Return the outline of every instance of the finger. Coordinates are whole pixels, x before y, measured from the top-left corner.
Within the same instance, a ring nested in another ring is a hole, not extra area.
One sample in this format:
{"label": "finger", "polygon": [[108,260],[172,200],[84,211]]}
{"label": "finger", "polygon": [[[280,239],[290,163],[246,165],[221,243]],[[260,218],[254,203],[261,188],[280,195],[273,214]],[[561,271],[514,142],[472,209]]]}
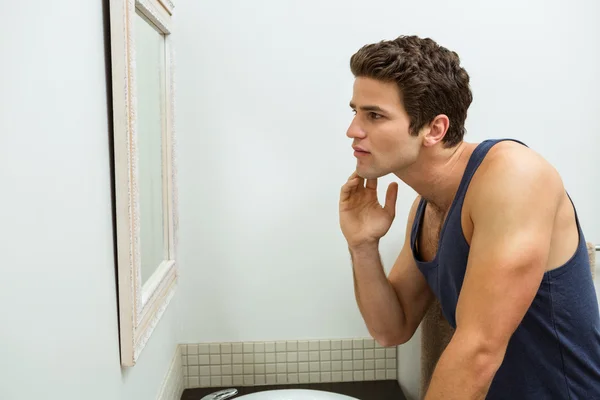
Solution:
{"label": "finger", "polygon": [[395,212],[398,190],[398,184],[393,181],[388,187],[386,194],[386,199],[384,209],[393,217],[395,216]]}
{"label": "finger", "polygon": [[366,188],[373,189],[377,189],[377,180],[376,178],[374,179],[367,179],[366,184]]}
{"label": "finger", "polygon": [[353,179],[354,178],[358,177],[358,172],[355,170],[352,174],[348,179],[349,180]]}
{"label": "finger", "polygon": [[358,186],[358,178],[350,179],[347,183],[342,186],[340,194],[340,201],[342,202],[347,200]]}

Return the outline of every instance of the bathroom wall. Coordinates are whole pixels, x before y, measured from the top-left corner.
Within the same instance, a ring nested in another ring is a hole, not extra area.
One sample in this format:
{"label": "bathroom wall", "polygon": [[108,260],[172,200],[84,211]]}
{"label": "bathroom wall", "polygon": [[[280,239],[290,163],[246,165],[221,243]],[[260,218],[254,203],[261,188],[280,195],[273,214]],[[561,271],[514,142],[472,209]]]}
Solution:
{"label": "bathroom wall", "polygon": [[102,2],[67,0],[55,2],[36,0],[25,2],[11,2],[3,7],[0,29],[0,52],[2,59],[0,82],[0,246],[2,252],[0,288],[0,350],[0,399],[12,400],[42,398],[68,400],[155,400],[175,352],[177,329],[177,316],[175,307],[168,308],[134,369],[120,369],[118,320],[112,221],[108,123]]}
{"label": "bathroom wall", "polygon": [[[469,113],[467,140],[477,141],[490,137],[517,137],[548,158],[559,170],[575,202],[588,239],[600,243],[600,219],[596,211],[600,174],[597,157],[600,141],[595,122],[600,109],[596,94],[600,88],[600,29],[592,19],[600,10],[596,1],[553,2],[509,0],[492,4],[466,0],[458,2],[358,1],[307,1],[300,3],[259,0],[248,2],[230,0],[217,2],[181,1],[179,5],[180,29],[177,37],[178,121],[180,153],[181,245],[184,315],[184,342],[349,337],[366,334],[353,297],[352,278],[346,246],[338,226],[337,204],[339,188],[353,169],[354,161],[345,131],[353,115],[348,106],[353,80],[348,68],[349,56],[363,44],[406,33],[429,36],[457,51],[471,75],[475,100]],[[388,268],[397,254],[413,192],[401,184],[396,222],[382,244],[383,260]],[[380,184],[382,197],[387,185]]]}
{"label": "bathroom wall", "polygon": [[[203,2],[179,1],[180,30],[177,36],[178,112],[181,232],[183,342],[275,340],[360,337],[368,335],[354,301],[351,269],[344,239],[338,228],[337,202],[339,189],[353,169],[354,161],[345,131],[353,115],[348,107],[353,80],[348,67],[350,55],[364,44],[405,34],[428,36],[457,51],[471,76],[474,98],[467,124],[469,142],[498,137],[515,137],[525,142],[557,166],[575,203],[588,240],[600,243],[600,219],[597,214],[600,174],[597,157],[600,141],[595,120],[600,111],[597,94],[600,89],[600,29],[594,19],[600,12],[600,4],[593,0],[562,2],[508,0],[494,3],[471,0],[453,1],[322,1],[284,2],[272,0]],[[381,250],[386,269],[390,267],[402,243],[407,210],[414,197],[413,191],[401,184],[395,224],[382,243]],[[418,337],[400,349],[399,374],[413,394],[418,376]],[[387,176],[380,185],[382,197],[391,178]]]}

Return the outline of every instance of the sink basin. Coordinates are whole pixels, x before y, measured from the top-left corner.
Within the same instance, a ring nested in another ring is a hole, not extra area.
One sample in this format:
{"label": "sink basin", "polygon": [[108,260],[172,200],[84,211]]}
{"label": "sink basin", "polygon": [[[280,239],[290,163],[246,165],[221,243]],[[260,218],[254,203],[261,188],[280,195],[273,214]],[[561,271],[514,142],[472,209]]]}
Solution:
{"label": "sink basin", "polygon": [[252,400],[359,400],[345,395],[324,391],[305,389],[278,389],[276,390],[269,390],[235,397],[235,399]]}

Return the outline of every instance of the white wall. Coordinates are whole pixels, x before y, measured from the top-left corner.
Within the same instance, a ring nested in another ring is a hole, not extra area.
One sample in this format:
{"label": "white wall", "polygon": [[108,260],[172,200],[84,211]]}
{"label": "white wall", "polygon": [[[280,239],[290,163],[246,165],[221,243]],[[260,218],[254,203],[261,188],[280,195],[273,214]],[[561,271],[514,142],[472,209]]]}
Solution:
{"label": "white wall", "polygon": [[102,2],[70,0],[52,2],[38,1],[3,3],[3,22],[0,26],[0,166],[0,246],[2,257],[0,287],[0,399],[12,400],[42,398],[68,400],[150,400],[155,398],[175,350],[176,338],[176,312],[171,306],[155,331],[136,367],[122,371],[119,360],[118,321],[114,264],[109,159],[109,141],[104,51]]}
{"label": "white wall", "polygon": [[[368,334],[354,302],[350,262],[338,224],[337,205],[339,188],[355,166],[345,130],[352,117],[348,104],[353,89],[348,58],[363,44],[404,34],[427,35],[458,52],[471,75],[475,100],[469,113],[467,141],[498,137],[518,137],[548,158],[559,170],[577,206],[588,240],[600,243],[600,219],[594,211],[599,197],[600,170],[597,159],[600,137],[596,122],[600,109],[597,94],[600,90],[600,30],[597,23],[600,7],[596,0],[563,1],[505,1],[492,3],[473,0],[451,1],[307,1],[299,2],[226,0],[217,2],[179,1],[177,45],[179,161],[184,342],[363,336]],[[401,184],[396,224],[382,243],[383,259],[388,269],[402,244],[407,211],[415,193]],[[415,392],[414,372],[418,370],[418,340],[400,350],[411,358],[400,371],[411,394]]]}

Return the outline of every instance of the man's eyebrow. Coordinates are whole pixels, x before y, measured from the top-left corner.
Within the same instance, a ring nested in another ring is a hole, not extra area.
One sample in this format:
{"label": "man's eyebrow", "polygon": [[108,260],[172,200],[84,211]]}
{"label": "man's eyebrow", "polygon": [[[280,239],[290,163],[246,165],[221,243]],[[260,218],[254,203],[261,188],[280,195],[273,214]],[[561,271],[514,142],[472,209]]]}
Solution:
{"label": "man's eyebrow", "polygon": [[[381,112],[386,112],[381,107],[374,105],[364,105],[366,106],[361,106],[360,109],[364,111]],[[356,109],[356,105],[352,102],[349,104],[352,109]]]}

